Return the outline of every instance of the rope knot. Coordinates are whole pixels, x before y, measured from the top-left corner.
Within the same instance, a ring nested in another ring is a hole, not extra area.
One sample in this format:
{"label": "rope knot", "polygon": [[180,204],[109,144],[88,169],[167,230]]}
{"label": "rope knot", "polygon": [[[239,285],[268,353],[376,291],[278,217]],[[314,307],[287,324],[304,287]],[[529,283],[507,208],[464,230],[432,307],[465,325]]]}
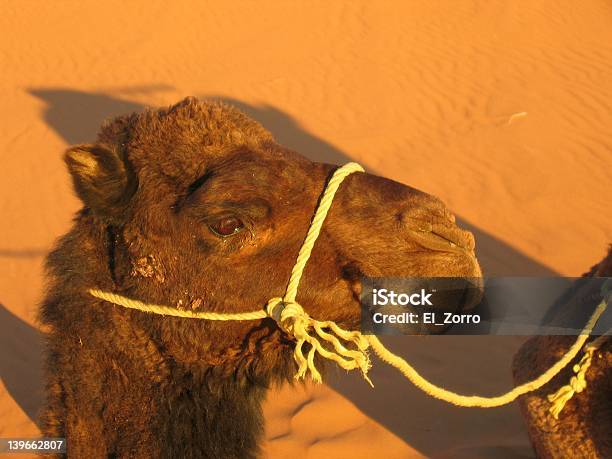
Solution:
{"label": "rope knot", "polygon": [[[372,385],[367,373],[371,365],[367,351],[369,343],[360,332],[344,330],[332,321],[320,321],[313,319],[307,314],[299,303],[276,297],[269,300],[266,306],[266,314],[275,320],[281,329],[296,340],[294,352],[294,358],[299,368],[294,378],[303,380],[309,371],[310,376],[315,382],[322,383],[322,378],[315,364],[315,358],[318,353],[322,357],[333,361],[346,370],[359,368],[367,382]],[[304,347],[305,343],[309,345],[306,357]]]}
{"label": "rope knot", "polygon": [[311,320],[309,316],[297,302],[285,300],[281,298],[275,297],[268,301],[266,308],[267,315],[276,321],[280,328],[288,334],[297,338],[301,338],[303,334],[308,332]]}

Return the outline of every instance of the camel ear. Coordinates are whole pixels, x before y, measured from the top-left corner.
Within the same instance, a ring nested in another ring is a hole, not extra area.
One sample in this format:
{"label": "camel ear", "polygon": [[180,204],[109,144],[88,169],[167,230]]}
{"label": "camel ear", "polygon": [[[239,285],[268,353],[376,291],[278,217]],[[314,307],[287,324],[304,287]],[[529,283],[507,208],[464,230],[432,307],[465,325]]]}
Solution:
{"label": "camel ear", "polygon": [[92,209],[95,214],[104,218],[117,219],[123,216],[129,202],[137,187],[137,180],[135,175],[126,160],[118,155],[115,150],[103,144],[77,145],[66,151],[64,159],[71,175],[76,192],[85,205]]}

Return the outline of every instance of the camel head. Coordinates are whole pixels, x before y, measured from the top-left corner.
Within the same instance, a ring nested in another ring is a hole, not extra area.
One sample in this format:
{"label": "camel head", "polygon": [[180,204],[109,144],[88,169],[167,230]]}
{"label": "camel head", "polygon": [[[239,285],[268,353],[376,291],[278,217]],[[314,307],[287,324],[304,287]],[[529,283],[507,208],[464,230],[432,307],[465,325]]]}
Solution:
{"label": "camel head", "polygon": [[[80,246],[84,257],[90,245],[102,245],[82,265],[84,287],[112,290],[140,300],[196,311],[239,312],[261,309],[271,297],[283,296],[293,265],[326,182],[337,166],[312,162],[292,151],[277,144],[269,132],[235,108],[218,103],[202,102],[189,98],[169,108],[121,117],[104,124],[95,144],[71,147],[65,156],[77,193],[86,205],[76,224],[88,228]],[[472,235],[456,226],[454,217],[439,199],[400,183],[366,173],[355,173],[346,178],[339,190],[303,275],[297,300],[314,319],[335,321],[344,328],[358,329],[360,316],[359,297],[362,276],[481,277]],[[147,315],[141,312],[124,310],[120,312],[157,338],[167,353],[181,363],[235,366],[242,364],[256,374],[284,366],[292,344],[270,319],[246,322],[218,322]],[[99,308],[118,308],[107,303]]]}

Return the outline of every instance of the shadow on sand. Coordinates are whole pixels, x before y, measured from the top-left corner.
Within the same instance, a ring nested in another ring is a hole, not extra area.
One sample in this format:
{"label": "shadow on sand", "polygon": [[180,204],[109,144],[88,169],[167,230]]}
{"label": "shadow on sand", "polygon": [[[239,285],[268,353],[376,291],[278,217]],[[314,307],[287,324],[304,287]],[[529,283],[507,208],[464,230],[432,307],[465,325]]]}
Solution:
{"label": "shadow on sand", "polygon": [[[329,384],[373,419],[429,457],[442,450],[448,451],[456,445],[482,444],[478,433],[487,430],[494,449],[506,444],[510,449],[506,455],[502,449],[495,449],[497,457],[528,457],[530,450],[518,455],[512,444],[525,445],[524,428],[516,407],[512,406],[494,410],[459,409],[429,398],[417,391],[391,368],[377,364],[371,373],[378,390],[372,390],[355,375],[331,376]],[[483,392],[492,394],[504,391],[511,385],[510,368],[511,358],[522,339],[505,337],[438,336],[434,337],[401,337],[386,341],[394,351],[405,356],[428,376],[438,383],[463,392]],[[46,103],[44,120],[69,143],[92,141],[101,122],[110,116],[143,109],[141,104],[102,93],[90,93],[56,88],[39,88],[28,91]],[[41,397],[31,395],[41,393],[40,349],[42,340],[38,332],[3,308],[0,312],[0,334],[3,353],[10,348],[23,355],[23,363],[14,368],[1,359],[0,371],[6,386],[17,403],[33,418],[40,405]],[[254,106],[234,99],[212,96],[238,107],[269,129],[280,143],[301,153],[313,160],[341,164],[351,160],[350,156],[324,140],[304,130],[295,119],[271,105]],[[547,276],[556,275],[553,271],[517,251],[502,241],[462,219],[458,219],[460,224],[474,233],[477,242],[479,259],[486,275],[506,275]],[[503,362],[487,356],[487,349],[504,349],[503,353],[495,352],[495,356],[503,355]],[[467,457],[480,454],[468,448],[454,453]],[[496,437],[490,435],[490,423],[503,427]]]}
{"label": "shadow on sand", "polygon": [[16,316],[0,302],[0,377],[6,390],[28,416],[35,422],[38,411],[43,401],[42,360],[43,335],[33,327]]}
{"label": "shadow on sand", "polygon": [[[69,144],[87,143],[95,141],[98,130],[103,121],[110,117],[143,110],[144,106],[139,103],[102,93],[85,92],[59,88],[31,88],[26,91],[46,103],[42,118],[52,128]],[[142,92],[147,92],[148,88],[142,88]],[[157,88],[151,88],[152,92]]]}

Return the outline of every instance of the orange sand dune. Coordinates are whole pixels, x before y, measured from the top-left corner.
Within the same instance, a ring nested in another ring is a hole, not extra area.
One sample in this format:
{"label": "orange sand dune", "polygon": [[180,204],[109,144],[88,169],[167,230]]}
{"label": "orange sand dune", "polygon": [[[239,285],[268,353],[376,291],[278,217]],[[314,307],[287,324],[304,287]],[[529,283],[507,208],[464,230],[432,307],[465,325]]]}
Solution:
{"label": "orange sand dune", "polygon": [[[606,0],[518,2],[509,1],[313,2],[297,5],[292,2],[107,2],[82,1],[46,2],[6,0],[0,17],[2,84],[0,88],[4,111],[0,125],[0,216],[0,437],[39,435],[32,419],[41,402],[41,338],[33,319],[42,290],[42,261],[55,239],[66,231],[79,204],[73,196],[60,155],[68,144],[91,140],[103,118],[149,105],[169,104],[186,95],[211,96],[234,102],[263,123],[285,144],[314,159],[335,163],[356,160],[372,171],[420,188],[443,198],[475,234],[486,274],[579,274],[601,257],[612,236],[610,212],[612,168],[612,4]],[[375,366],[373,391],[355,376],[335,375],[328,385],[278,389],[267,402],[267,457],[275,458],[529,457],[532,453],[516,406],[486,411],[452,408],[423,396],[387,368]],[[492,394],[510,387],[510,359],[521,338],[409,337],[391,343],[429,377],[456,390]]]}

